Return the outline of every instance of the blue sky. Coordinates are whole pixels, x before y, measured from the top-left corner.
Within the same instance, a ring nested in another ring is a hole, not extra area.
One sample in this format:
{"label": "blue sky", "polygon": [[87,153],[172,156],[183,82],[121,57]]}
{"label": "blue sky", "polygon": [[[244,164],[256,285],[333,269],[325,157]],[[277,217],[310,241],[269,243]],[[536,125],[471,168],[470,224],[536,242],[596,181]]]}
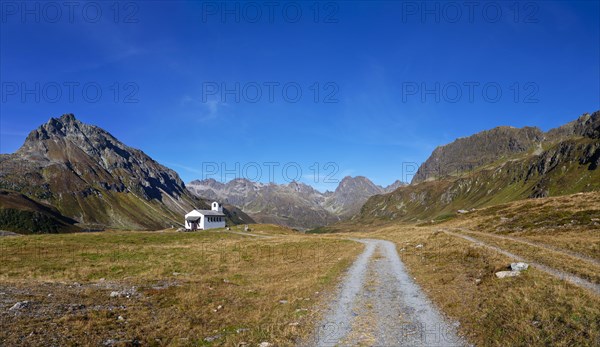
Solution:
{"label": "blue sky", "polygon": [[424,161],[435,147],[482,130],[501,125],[521,126],[534,125],[546,130],[569,121],[584,113],[600,109],[600,7],[598,1],[480,2],[393,1],[321,2],[249,2],[76,2],[72,9],[59,2],[2,2],[0,24],[0,79],[2,83],[0,130],[0,153],[11,153],[20,147],[27,133],[50,118],[73,112],[80,120],[103,127],[125,143],[141,150],[178,172],[184,181],[211,177],[219,180],[242,176],[281,183],[297,178],[322,190],[333,189],[344,175],[363,175],[384,186],[397,179],[410,180],[415,165]]}

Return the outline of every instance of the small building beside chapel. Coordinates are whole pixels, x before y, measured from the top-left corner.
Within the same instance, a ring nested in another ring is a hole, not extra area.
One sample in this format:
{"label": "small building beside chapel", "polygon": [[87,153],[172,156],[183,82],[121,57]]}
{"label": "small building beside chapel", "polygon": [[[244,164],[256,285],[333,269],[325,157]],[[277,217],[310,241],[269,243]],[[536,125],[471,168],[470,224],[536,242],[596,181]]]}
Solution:
{"label": "small building beside chapel", "polygon": [[226,226],[225,217],[222,207],[218,202],[213,202],[211,205],[211,210],[194,210],[185,215],[185,229],[191,231],[200,230],[204,230],[216,228],[223,228]]}

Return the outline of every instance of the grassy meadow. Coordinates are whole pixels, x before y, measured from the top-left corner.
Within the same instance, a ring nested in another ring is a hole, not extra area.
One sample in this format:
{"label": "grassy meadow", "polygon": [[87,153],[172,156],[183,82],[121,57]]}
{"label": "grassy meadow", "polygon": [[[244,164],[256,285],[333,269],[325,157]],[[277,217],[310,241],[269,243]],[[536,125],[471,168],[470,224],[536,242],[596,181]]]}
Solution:
{"label": "grassy meadow", "polygon": [[[201,346],[208,345],[255,345],[263,341],[282,346],[290,345],[313,329],[318,314],[315,309],[326,291],[333,287],[344,270],[363,247],[351,241],[308,237],[284,228],[268,225],[251,225],[251,233],[260,236],[245,236],[243,230],[178,233],[172,231],[152,232],[112,232],[51,235],[36,235],[0,238],[0,322],[3,328],[0,332],[0,340],[7,345],[67,345],[84,344]],[[9,311],[13,303],[28,300],[28,309],[22,312]]]}
{"label": "grassy meadow", "polygon": [[[386,239],[394,242],[410,274],[443,313],[460,324],[459,332],[477,346],[600,346],[600,298],[597,293],[557,278],[534,267],[513,278],[497,279],[494,272],[506,270],[514,260],[496,251],[449,233],[464,235],[546,266],[573,274],[596,284],[600,283],[600,225],[600,193],[588,193],[559,197],[518,201],[413,224],[383,223],[364,226],[347,222],[306,235],[275,225],[251,225],[249,234],[240,226],[228,231],[178,233],[173,231],[85,233],[0,237],[0,324],[0,341],[7,345],[84,345],[254,346],[267,341],[277,346],[292,346],[311,332],[341,275],[364,247],[347,239],[360,237]],[[29,301],[27,311],[9,311],[19,301]]]}

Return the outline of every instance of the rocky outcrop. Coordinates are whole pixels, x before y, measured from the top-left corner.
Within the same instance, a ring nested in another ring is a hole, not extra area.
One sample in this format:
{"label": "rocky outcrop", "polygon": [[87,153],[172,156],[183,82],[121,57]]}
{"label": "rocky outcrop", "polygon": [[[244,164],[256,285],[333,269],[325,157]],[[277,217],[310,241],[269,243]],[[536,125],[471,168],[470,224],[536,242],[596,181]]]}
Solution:
{"label": "rocky outcrop", "polygon": [[546,137],[548,141],[559,141],[569,137],[578,136],[586,137],[596,139],[600,138],[600,111],[597,111],[592,114],[585,113],[577,119],[562,126],[551,130],[547,132]]}
{"label": "rocky outcrop", "polygon": [[498,127],[464,138],[460,138],[447,145],[437,147],[426,161],[420,166],[411,183],[416,183],[451,176],[457,176],[463,173],[472,171],[479,167],[507,158],[516,154],[525,153],[533,149],[544,140],[544,134],[539,128],[531,127],[519,128],[507,127]]}

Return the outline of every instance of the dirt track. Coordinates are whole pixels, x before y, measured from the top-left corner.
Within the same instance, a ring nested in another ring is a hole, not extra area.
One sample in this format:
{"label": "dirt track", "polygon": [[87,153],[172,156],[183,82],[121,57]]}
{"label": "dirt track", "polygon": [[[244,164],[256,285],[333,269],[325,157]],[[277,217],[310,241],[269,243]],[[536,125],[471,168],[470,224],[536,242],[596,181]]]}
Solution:
{"label": "dirt track", "polygon": [[529,263],[533,267],[545,272],[562,280],[567,281],[573,284],[590,290],[600,296],[600,284],[594,283],[571,273],[556,269],[540,263],[529,260],[519,255],[507,251],[495,246],[490,245],[480,240],[470,236],[445,230],[444,232],[453,236],[462,238],[473,243],[493,250],[517,261]]}
{"label": "dirt track", "polygon": [[321,346],[354,346],[358,345],[381,346],[462,346],[466,344],[457,336],[456,329],[457,325],[449,322],[442,316],[408,274],[398,255],[395,245],[390,241],[367,239],[354,240],[365,244],[365,250],[352,265],[340,286],[337,295],[330,304],[314,335],[308,342],[300,345]]}

